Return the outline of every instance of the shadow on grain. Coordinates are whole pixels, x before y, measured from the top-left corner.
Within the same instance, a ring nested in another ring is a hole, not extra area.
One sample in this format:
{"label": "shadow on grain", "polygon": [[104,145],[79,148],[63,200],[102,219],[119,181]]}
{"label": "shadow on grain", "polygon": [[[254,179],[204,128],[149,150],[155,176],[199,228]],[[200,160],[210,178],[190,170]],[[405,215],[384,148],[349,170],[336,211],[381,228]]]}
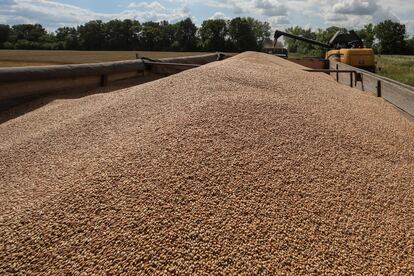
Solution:
{"label": "shadow on grain", "polygon": [[62,91],[51,94],[44,94],[36,96],[25,97],[13,100],[4,101],[0,103],[0,125],[10,120],[11,120],[42,107],[55,100],[62,99],[77,99],[91,95],[101,93],[106,93],[142,84],[162,78],[164,76],[158,75],[149,75],[138,79],[120,81],[111,84],[105,87],[101,87],[90,90],[79,91],[78,88],[76,92],[72,90],[68,91]]}

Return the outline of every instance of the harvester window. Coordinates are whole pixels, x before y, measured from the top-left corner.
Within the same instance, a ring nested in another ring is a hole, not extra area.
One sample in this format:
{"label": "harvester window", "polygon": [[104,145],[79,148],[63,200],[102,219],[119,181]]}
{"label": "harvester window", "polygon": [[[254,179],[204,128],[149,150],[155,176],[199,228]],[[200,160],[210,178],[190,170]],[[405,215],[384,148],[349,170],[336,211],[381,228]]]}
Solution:
{"label": "harvester window", "polygon": [[339,59],[343,57],[343,54],[332,54],[328,56],[328,59]]}

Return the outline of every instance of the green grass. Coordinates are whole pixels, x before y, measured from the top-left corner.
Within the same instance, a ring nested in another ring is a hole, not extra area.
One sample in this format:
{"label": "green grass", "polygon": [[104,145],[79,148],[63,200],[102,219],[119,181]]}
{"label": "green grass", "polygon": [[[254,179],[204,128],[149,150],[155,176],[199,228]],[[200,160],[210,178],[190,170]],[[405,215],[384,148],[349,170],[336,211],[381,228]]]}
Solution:
{"label": "green grass", "polygon": [[383,55],[379,56],[376,56],[377,64],[377,74],[384,76],[389,78],[409,85],[414,86],[414,56],[390,55]]}

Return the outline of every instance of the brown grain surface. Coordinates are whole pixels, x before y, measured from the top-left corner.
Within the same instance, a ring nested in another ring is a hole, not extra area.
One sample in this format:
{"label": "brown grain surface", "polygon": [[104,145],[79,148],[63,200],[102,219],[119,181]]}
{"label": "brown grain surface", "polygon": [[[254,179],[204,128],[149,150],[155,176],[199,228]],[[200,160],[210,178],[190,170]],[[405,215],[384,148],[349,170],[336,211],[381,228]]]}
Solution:
{"label": "brown grain surface", "polygon": [[199,274],[244,272],[248,274],[267,273],[309,274],[336,273],[408,274],[414,272],[414,126],[385,101],[336,83],[328,76],[300,71],[299,66],[269,55],[245,53],[235,57],[132,88],[75,99],[57,100],[0,125],[0,273],[112,273],[129,272],[152,273],[195,273]]}

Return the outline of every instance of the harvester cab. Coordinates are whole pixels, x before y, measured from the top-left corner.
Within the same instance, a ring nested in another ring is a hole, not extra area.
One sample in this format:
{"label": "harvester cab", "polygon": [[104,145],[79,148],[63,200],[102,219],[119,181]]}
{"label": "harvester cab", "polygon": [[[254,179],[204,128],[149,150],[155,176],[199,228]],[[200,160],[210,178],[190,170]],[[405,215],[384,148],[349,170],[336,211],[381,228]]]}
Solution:
{"label": "harvester cab", "polygon": [[339,31],[326,43],[321,42],[307,38],[277,30],[275,32],[274,38],[276,43],[278,39],[282,36],[312,44],[327,50],[324,58],[330,61],[341,62],[356,67],[370,71],[375,73],[375,56],[372,48],[365,48],[362,39],[352,30],[348,31],[344,29]]}
{"label": "harvester cab", "polygon": [[330,48],[336,49],[347,48],[364,48],[364,46],[363,42],[360,38],[356,33],[355,31],[351,30],[348,33],[345,29],[341,31],[337,31],[335,35],[330,39],[329,44]]}

